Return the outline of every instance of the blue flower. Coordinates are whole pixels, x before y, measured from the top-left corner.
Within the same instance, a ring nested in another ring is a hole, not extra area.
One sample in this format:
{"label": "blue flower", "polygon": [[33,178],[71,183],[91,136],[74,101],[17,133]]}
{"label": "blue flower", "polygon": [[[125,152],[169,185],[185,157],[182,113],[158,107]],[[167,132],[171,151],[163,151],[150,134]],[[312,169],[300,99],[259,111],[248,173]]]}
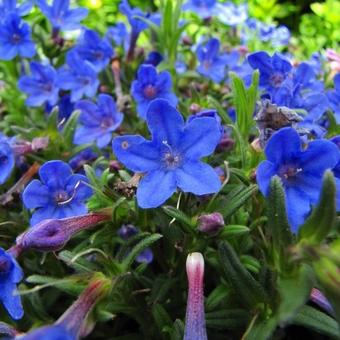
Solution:
{"label": "blue flower", "polygon": [[231,2],[227,2],[229,3],[223,4],[221,3],[217,5],[216,11],[218,19],[223,23],[229,26],[235,26],[243,23],[247,20],[248,16],[248,8],[247,4],[243,4],[237,5]]}
{"label": "blue flower", "polygon": [[74,171],[78,171],[82,169],[84,164],[90,163],[98,158],[98,154],[94,152],[91,148],[87,148],[78,153],[70,159],[68,163]]}
{"label": "blue flower", "polygon": [[334,78],[334,90],[329,91],[328,90],[327,95],[329,102],[329,104],[334,113],[334,115],[338,124],[340,124],[340,73],[338,73]]}
{"label": "blue flower", "polygon": [[56,160],[47,162],[39,169],[39,174],[41,181],[37,180],[31,181],[25,189],[22,196],[24,205],[28,209],[35,209],[30,222],[32,226],[45,219],[60,219],[73,216],[78,216],[86,213],[87,209],[84,201],[92,195],[92,190],[85,184],[89,182],[86,177],[82,175],[72,173],[72,169],[68,164],[61,161]]}
{"label": "blue flower", "polygon": [[102,148],[106,146],[111,142],[112,136],[112,132],[116,130],[120,125],[123,119],[123,114],[117,111],[116,105],[112,97],[106,94],[100,94],[96,104],[88,100],[83,100],[76,103],[75,108],[81,111],[79,118],[79,122],[81,126],[77,128],[74,137],[74,144],[84,144],[96,141],[98,147]]}
{"label": "blue flower", "polygon": [[51,105],[55,105],[58,100],[59,89],[56,84],[57,76],[57,72],[52,66],[48,65],[43,65],[36,62],[30,62],[31,76],[23,76],[19,79],[18,86],[20,90],[24,92],[29,96],[26,100],[26,104],[29,106],[39,106],[46,102]]}
{"label": "blue flower", "polygon": [[120,12],[124,14],[127,18],[131,26],[132,32],[133,35],[137,35],[142,31],[148,27],[148,25],[143,21],[135,17],[137,17],[137,16],[146,18],[147,16],[141,9],[137,8],[131,8],[127,0],[122,0],[120,6],[119,4],[119,8]]}
{"label": "blue flower", "polygon": [[158,65],[162,62],[164,58],[163,55],[156,51],[151,51],[148,55],[143,64],[147,64],[152,65],[156,67]]}
{"label": "blue flower", "polygon": [[14,167],[15,163],[15,156],[7,138],[1,134],[0,135],[0,185],[4,183],[8,178],[10,175]]}
{"label": "blue flower", "polygon": [[203,19],[209,18],[210,17],[216,14],[216,10],[215,12],[217,2],[215,1],[217,0],[188,0],[184,5],[183,3],[182,9],[185,11],[189,10],[195,13]]}
{"label": "blue flower", "polygon": [[71,101],[74,102],[80,99],[85,95],[89,97],[93,97],[96,93],[99,85],[99,81],[97,77],[97,74],[92,65],[92,64],[87,61],[83,61],[73,50],[66,55],[67,66],[66,66],[59,70],[57,80],[57,85],[62,89],[71,91]]}
{"label": "blue flower", "polygon": [[129,33],[126,27],[126,25],[122,22],[117,22],[115,26],[109,27],[106,34],[106,37],[113,40],[114,44],[118,46],[124,46],[127,51],[129,43],[130,38]]}
{"label": "blue flower", "polygon": [[77,29],[81,27],[80,22],[82,20],[87,16],[88,10],[85,8],[70,9],[70,0],[53,0],[51,7],[47,4],[46,0],[36,0],[39,7],[43,13],[49,20],[53,28],[59,30],[64,31],[68,31]]}
{"label": "blue flower", "polygon": [[[75,109],[74,108],[74,103],[71,102],[71,96],[66,94],[61,96],[57,105],[58,109],[58,118],[59,122],[64,121],[68,119]],[[47,113],[51,113],[54,107],[54,106],[51,105],[47,103],[45,107],[45,109]]]}
{"label": "blue flower", "polygon": [[56,324],[55,325],[45,326],[32,331],[22,337],[19,338],[22,340],[76,340],[76,336],[71,333],[73,332],[68,331],[64,325],[60,325]]}
{"label": "blue flower", "polygon": [[23,277],[23,273],[15,258],[5,251],[0,247],[0,301],[13,319],[21,319],[24,313],[20,297],[17,293],[17,284],[21,281]]}
{"label": "blue flower", "polygon": [[80,41],[74,49],[81,59],[89,61],[93,65],[94,69],[98,72],[105,68],[108,64],[114,53],[112,48],[107,39],[102,39],[98,33],[92,30],[85,30],[85,31]]}
{"label": "blue flower", "polygon": [[171,92],[172,86],[172,82],[170,73],[166,71],[163,71],[158,74],[156,68],[151,65],[141,65],[138,70],[137,75],[137,80],[133,81],[131,87],[131,91],[132,97],[136,100],[137,104],[137,111],[140,116],[145,120],[148,106],[150,102],[158,98],[166,99],[171,105],[176,106],[178,100],[174,93]]}
{"label": "blue flower", "polygon": [[259,188],[263,195],[268,196],[271,178],[276,175],[280,177],[285,191],[288,218],[293,232],[296,232],[311,211],[311,206],[316,204],[319,198],[323,174],[328,169],[333,169],[340,159],[340,153],[336,146],[332,142],[325,140],[316,140],[309,143],[306,149],[302,148],[300,137],[296,131],[292,128],[283,128],[274,134],[269,140],[265,150],[267,160],[261,162],[257,170],[257,181]]}
{"label": "blue flower", "polygon": [[19,16],[13,13],[8,15],[0,25],[0,60],[10,60],[17,56],[25,57],[30,58],[34,56],[36,52],[34,43],[31,39],[31,31],[30,27],[27,23],[23,22]]}
{"label": "blue flower", "polygon": [[197,58],[200,64],[196,69],[199,73],[217,83],[221,82],[226,76],[225,72],[225,68],[228,62],[226,56],[219,56],[220,43],[218,39],[213,38],[208,41],[199,45],[196,52]]}
{"label": "blue flower", "polygon": [[2,0],[0,3],[0,12],[2,16],[1,18],[0,16],[0,23],[9,13],[14,13],[19,16],[23,16],[29,13],[32,7],[33,3],[32,1],[26,1],[18,5],[16,0]]}
{"label": "blue flower", "polygon": [[152,208],[160,206],[175,192],[177,187],[186,192],[190,192],[196,195],[203,195],[217,192],[220,188],[220,181],[212,167],[200,161],[200,159],[213,153],[220,139],[220,128],[215,118],[205,117],[193,120],[189,123],[185,124],[181,114],[165,100],[157,99],[150,104],[146,117],[147,124],[153,139],[149,141],[138,135],[116,137],[113,142],[113,150],[118,160],[131,170],[138,173],[144,173],[137,190],[137,202],[141,208]]}
{"label": "blue flower", "polygon": [[284,81],[291,76],[292,66],[290,62],[282,56],[276,52],[271,58],[266,52],[261,51],[252,54],[248,56],[248,61],[250,65],[253,69],[258,69],[260,73],[260,85],[269,91],[274,91],[281,86]]}
{"label": "blue flower", "polygon": [[[134,226],[130,224],[126,224],[128,225],[124,225],[120,228],[119,228],[117,232],[120,238],[121,237],[125,241],[139,233],[139,230]],[[139,263],[151,263],[153,260],[153,253],[151,249],[150,248],[146,248],[136,257],[135,261]]]}

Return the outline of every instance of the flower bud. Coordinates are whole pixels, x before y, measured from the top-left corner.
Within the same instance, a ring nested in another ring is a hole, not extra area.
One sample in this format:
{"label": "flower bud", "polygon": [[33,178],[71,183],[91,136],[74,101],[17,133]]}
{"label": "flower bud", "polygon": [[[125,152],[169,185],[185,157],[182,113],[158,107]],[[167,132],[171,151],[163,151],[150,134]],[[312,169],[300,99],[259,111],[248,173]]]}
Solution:
{"label": "flower bud", "polygon": [[88,286],[79,297],[64,313],[55,324],[42,327],[31,332],[20,338],[22,340],[57,340],[61,339],[66,340],[74,340],[78,339],[87,316],[97,302],[108,293],[111,288],[110,281],[98,274],[97,277],[92,280]]}
{"label": "flower bud", "polygon": [[224,221],[223,217],[220,213],[216,212],[210,214],[202,215],[198,218],[198,229],[202,232],[206,233],[210,233],[210,234],[218,232],[218,230],[224,226]]}
{"label": "flower bud", "polygon": [[54,251],[62,249],[73,235],[82,230],[90,228],[104,221],[110,220],[110,216],[107,214],[101,214],[97,213],[95,214],[91,214],[61,219],[50,219],[44,220],[32,228],[17,237],[16,243],[22,250],[31,249],[35,249],[41,251]]}
{"label": "flower bud", "polygon": [[316,304],[326,311],[327,312],[331,314],[333,313],[333,311],[332,307],[327,299],[319,289],[313,288],[310,295],[310,299]]}
{"label": "flower bud", "polygon": [[187,303],[186,318],[184,340],[206,340],[207,336],[205,323],[204,308],[203,281],[204,273],[204,261],[203,257],[201,253],[196,252],[188,255],[186,264],[186,268],[188,280],[189,288]]}

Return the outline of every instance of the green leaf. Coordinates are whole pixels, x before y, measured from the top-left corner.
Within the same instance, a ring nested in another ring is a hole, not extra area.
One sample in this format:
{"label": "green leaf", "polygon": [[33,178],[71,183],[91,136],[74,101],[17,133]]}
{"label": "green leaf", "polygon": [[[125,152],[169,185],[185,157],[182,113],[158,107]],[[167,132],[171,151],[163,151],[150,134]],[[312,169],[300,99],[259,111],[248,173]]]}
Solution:
{"label": "green leaf", "polygon": [[334,319],[310,306],[303,306],[293,320],[293,324],[300,325],[318,332],[331,337],[335,339],[339,339],[340,334],[337,322]]}
{"label": "green leaf", "polygon": [[180,210],[176,209],[175,207],[169,206],[163,206],[162,208],[165,213],[169,216],[177,220],[178,222],[187,227],[191,230],[195,227],[195,223],[193,220]]}
{"label": "green leaf", "polygon": [[159,304],[155,304],[152,309],[152,315],[155,321],[160,333],[164,332],[165,327],[168,326],[172,325],[172,321],[169,315],[163,306]]}
{"label": "green leaf", "polygon": [[252,275],[245,269],[232,247],[226,242],[219,244],[219,252],[220,262],[224,272],[226,280],[229,282],[236,294],[240,298],[240,302],[245,304],[245,306],[252,308],[256,307],[257,305],[267,303],[269,299],[265,291],[258,281],[256,281]]}
{"label": "green leaf", "polygon": [[217,210],[217,211],[221,213],[225,219],[232,215],[235,212],[242,206],[246,203],[246,202],[257,190],[257,185],[251,185],[245,188],[242,188],[232,197],[227,196],[225,200],[223,200]]}
{"label": "green leaf", "polygon": [[122,262],[122,267],[124,271],[128,270],[137,256],[144,250],[149,247],[155,242],[159,240],[159,239],[163,237],[161,234],[153,234],[149,236],[148,236],[142,240],[136,245],[135,245],[131,251]]}
{"label": "green leaf", "polygon": [[277,321],[272,318],[266,320],[260,319],[262,318],[257,318],[257,314],[251,322],[243,336],[242,335],[242,340],[265,340],[269,339],[276,328],[276,322]]}
{"label": "green leaf", "polygon": [[290,320],[304,304],[308,301],[310,294],[312,288],[315,282],[313,272],[310,266],[306,265],[302,265],[297,272],[292,275],[288,277],[279,277],[278,282],[278,289],[280,296],[280,304],[276,313],[279,323],[281,324]]}
{"label": "green leaf", "polygon": [[316,245],[321,243],[328,235],[331,230],[335,227],[336,217],[336,186],[333,173],[329,170],[324,173],[321,195],[319,202],[317,206],[313,210],[310,216],[299,230],[298,236],[300,241],[304,243],[305,242],[312,245]]}
{"label": "green leaf", "polygon": [[220,239],[221,238],[225,238],[230,239],[239,236],[249,233],[250,229],[248,227],[241,225],[227,225],[222,228],[219,234]]}
{"label": "green leaf", "polygon": [[67,146],[72,146],[73,142],[73,138],[80,113],[79,109],[75,111],[73,111],[71,115],[67,120],[65,124],[62,132],[65,142]]}
{"label": "green leaf", "polygon": [[171,340],[183,340],[184,334],[185,325],[184,324],[182,320],[178,319],[176,319],[173,326],[173,331],[171,335]]}
{"label": "green leaf", "polygon": [[250,313],[242,309],[224,309],[205,314],[206,323],[209,328],[226,329],[236,329],[242,327],[246,325],[249,319]]}
{"label": "green leaf", "polygon": [[270,186],[270,190],[268,198],[266,202],[268,221],[268,227],[272,235],[274,246],[274,248],[279,249],[284,249],[291,244],[292,240],[292,235],[290,231],[290,226],[288,222],[286,210],[285,198],[285,194],[283,188],[281,180],[278,176],[274,176],[271,180]]}
{"label": "green leaf", "polygon": [[230,294],[230,290],[226,286],[221,284],[214,289],[205,300],[205,310],[208,311],[214,310],[220,304],[225,301]]}

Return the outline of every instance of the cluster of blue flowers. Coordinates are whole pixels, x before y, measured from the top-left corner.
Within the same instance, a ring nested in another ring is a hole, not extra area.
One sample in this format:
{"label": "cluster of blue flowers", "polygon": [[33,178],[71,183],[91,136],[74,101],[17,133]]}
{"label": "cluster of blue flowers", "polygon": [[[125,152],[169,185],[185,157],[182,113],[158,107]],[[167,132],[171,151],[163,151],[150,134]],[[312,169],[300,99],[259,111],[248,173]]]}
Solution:
{"label": "cluster of blue flowers", "polygon": [[[19,60],[23,65],[17,87],[26,97],[26,105],[31,109],[41,109],[47,114],[58,108],[60,128],[76,110],[78,115],[72,142],[78,152],[67,154],[63,160],[50,159],[40,166],[38,179],[29,180],[21,195],[23,205],[31,214],[30,225],[33,229],[50,219],[64,219],[88,214],[87,202],[95,193],[81,166],[101,156],[107,160],[114,157],[137,178],[136,199],[139,207],[145,209],[156,208],[162,205],[178,191],[200,196],[218,193],[222,186],[221,180],[209,157],[223,148],[224,139],[231,136],[216,110],[199,108],[181,111],[187,103],[174,86],[175,78],[189,70],[203,83],[207,79],[208,86],[229,89],[230,83],[229,72],[236,72],[249,86],[254,69],[259,71],[260,100],[268,100],[273,104],[296,111],[301,121],[295,126],[288,125],[273,132],[264,149],[266,159],[256,166],[256,180],[262,194],[268,197],[271,177],[280,176],[285,192],[288,217],[293,234],[297,232],[319,200],[323,175],[327,169],[333,170],[338,188],[337,207],[340,211],[340,136],[328,138],[327,133],[330,122],[327,115],[334,115],[336,122],[340,124],[340,73],[334,76],[334,89],[330,89],[322,80],[323,61],[320,54],[297,65],[291,55],[276,52],[272,56],[262,50],[250,54],[245,46],[225,49],[224,41],[212,36],[203,37],[188,48],[195,62],[179,67],[186,57],[179,55],[172,73],[159,66],[166,57],[155,50],[141,61],[131,83],[127,84],[135,110],[126,109],[121,102],[121,75],[115,78],[116,50],[123,49],[127,65],[134,58],[137,41],[141,33],[149,27],[148,21],[159,27],[162,18],[157,14],[145,13],[138,8],[132,8],[127,0],[120,1],[119,9],[127,18],[129,28],[122,21],[109,28],[104,36],[81,25],[89,11],[84,8],[71,9],[69,0],[54,0],[50,6],[45,0],[36,0],[35,5],[49,22],[52,40],[60,47],[65,39],[62,32],[80,29],[80,35],[65,54],[65,62],[61,65],[42,55],[33,39],[31,28],[22,18],[32,10],[33,4],[29,0],[18,6],[15,1],[0,2],[0,60]],[[238,33],[241,42],[246,43],[254,36],[273,47],[287,46],[290,36],[287,28],[248,19],[247,6],[208,0],[187,0],[182,8],[186,13],[193,12],[207,23],[212,16]],[[16,292],[16,286],[24,276],[15,259],[15,252],[0,249],[0,300],[12,318],[19,319],[24,315],[20,299]],[[15,139],[0,134],[0,186],[10,179],[19,154]],[[150,139],[138,134],[128,134],[131,119],[148,128]],[[130,224],[119,229],[119,235],[124,241],[138,234],[139,230]],[[112,71],[115,82],[115,97],[105,88],[103,73]],[[151,249],[147,248],[135,259],[141,263],[149,263],[154,259]],[[57,333],[64,334],[64,329],[53,326]],[[222,218],[218,226],[225,224]]]}

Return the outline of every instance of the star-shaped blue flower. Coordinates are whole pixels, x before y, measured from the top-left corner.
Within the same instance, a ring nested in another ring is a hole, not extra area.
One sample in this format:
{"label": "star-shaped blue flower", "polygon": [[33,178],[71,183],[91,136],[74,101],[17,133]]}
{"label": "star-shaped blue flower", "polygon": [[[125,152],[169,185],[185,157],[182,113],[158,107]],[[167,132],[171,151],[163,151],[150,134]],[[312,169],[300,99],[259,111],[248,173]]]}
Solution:
{"label": "star-shaped blue flower", "polygon": [[74,102],[80,99],[85,95],[88,97],[92,97],[96,94],[99,83],[96,72],[93,67],[92,64],[87,61],[82,60],[74,51],[70,51],[66,57],[67,65],[60,69],[58,73],[57,81],[57,85],[62,89],[71,91],[71,101]]}
{"label": "star-shaped blue flower", "polygon": [[39,170],[39,174],[41,181],[37,180],[31,181],[25,189],[22,196],[24,205],[28,209],[35,209],[30,222],[32,226],[45,219],[59,219],[67,217],[78,216],[87,213],[87,208],[84,201],[92,195],[92,190],[85,184],[89,182],[85,176],[73,173],[71,168],[68,164],[58,160],[49,161],[42,165]]}
{"label": "star-shaped blue flower", "polygon": [[9,13],[14,13],[19,16],[23,16],[29,13],[32,7],[33,3],[31,0],[22,2],[23,3],[17,4],[17,0],[2,0],[0,3],[0,12],[2,16],[1,18],[0,16],[0,23]]}
{"label": "star-shaped blue flower", "polygon": [[112,136],[112,132],[116,130],[120,125],[123,119],[123,114],[117,111],[116,105],[112,97],[106,94],[100,94],[96,104],[88,100],[83,100],[76,103],[75,108],[81,111],[79,119],[80,127],[77,128],[74,137],[74,144],[84,144],[96,141],[98,147],[101,148],[106,146],[111,142]]}
{"label": "star-shaped blue flower", "polygon": [[127,0],[122,0],[120,6],[119,4],[119,8],[120,12],[124,14],[127,18],[131,26],[132,33],[133,35],[137,35],[142,31],[148,27],[148,26],[144,21],[140,20],[137,16],[146,18],[147,16],[142,10],[136,7],[137,8],[131,8]]}
{"label": "star-shaped blue flower", "polygon": [[228,58],[223,55],[219,55],[220,43],[218,39],[213,38],[208,41],[199,45],[196,52],[197,57],[199,64],[196,70],[201,74],[217,83],[221,82],[226,76],[225,70],[228,63]]}
{"label": "star-shaped blue flower", "polygon": [[68,31],[77,29],[81,27],[80,21],[84,19],[87,15],[89,11],[85,8],[70,9],[70,0],[53,0],[51,7],[47,4],[46,0],[36,0],[37,4],[43,13],[49,20],[53,28],[59,30],[64,31]]}
{"label": "star-shaped blue flower", "polygon": [[25,92],[29,96],[26,100],[26,104],[29,106],[39,106],[46,102],[51,105],[55,105],[57,103],[59,96],[59,89],[56,84],[57,78],[57,72],[52,66],[48,65],[43,65],[36,62],[30,62],[31,75],[27,76],[23,76],[19,79],[18,86],[21,91]]}
{"label": "star-shaped blue flower", "polygon": [[209,18],[217,13],[216,8],[217,1],[215,0],[188,0],[184,5],[183,3],[182,9],[185,11],[189,10],[195,13],[203,19]]}
{"label": "star-shaped blue flower", "polygon": [[146,114],[148,106],[152,100],[159,99],[159,98],[166,99],[171,105],[176,106],[178,99],[172,91],[172,82],[170,73],[167,71],[163,71],[158,74],[156,68],[151,65],[141,65],[138,70],[137,75],[137,79],[133,81],[131,87],[131,91],[132,97],[136,100],[137,104],[137,111],[140,116],[144,119],[146,119]]}
{"label": "star-shaped blue flower", "polygon": [[114,53],[112,48],[109,42],[106,38],[102,39],[98,33],[92,30],[86,30],[83,35],[79,42],[74,49],[81,59],[89,61],[93,65],[94,69],[98,72],[104,69],[108,64]]}
{"label": "star-shaped blue flower", "polygon": [[34,43],[31,39],[31,30],[29,25],[21,20],[21,18],[16,13],[10,13],[4,20],[0,25],[0,60],[10,60],[19,55],[19,56],[23,57],[30,58],[34,56],[36,52]]}
{"label": "star-shaped blue flower", "polygon": [[151,142],[138,135],[116,137],[113,142],[113,150],[117,158],[121,162],[129,169],[137,173],[144,173],[137,190],[137,200],[140,207],[145,208],[152,208],[160,206],[175,192],[178,186],[184,192],[190,192],[196,195],[203,195],[217,192],[220,188],[220,180],[212,167],[204,163],[200,159],[213,153],[220,139],[220,128],[215,118],[207,117],[196,118],[189,123],[185,123],[181,114],[165,100],[157,99],[150,104],[146,117],[148,127],[152,136]]}
{"label": "star-shaped blue flower", "polygon": [[21,319],[24,313],[20,297],[17,293],[17,284],[21,281],[23,277],[23,273],[15,258],[5,251],[0,247],[0,301],[13,319]]}
{"label": "star-shaped blue flower", "polygon": [[271,57],[265,52],[261,51],[252,54],[248,56],[248,61],[250,65],[253,69],[258,69],[260,73],[260,85],[269,91],[274,91],[281,86],[284,81],[289,77],[291,77],[292,67],[291,63],[280,54],[276,53]]}
{"label": "star-shaped blue flower", "polygon": [[322,179],[324,172],[328,169],[334,169],[340,158],[340,153],[335,144],[327,140],[316,140],[309,143],[306,149],[302,149],[302,144],[298,133],[292,128],[283,128],[274,134],[269,140],[265,150],[267,160],[261,162],[257,170],[257,182],[262,193],[268,197],[271,178],[276,175],[280,177],[285,191],[288,218],[293,232],[297,232],[298,228],[305,220],[311,210],[311,206],[316,204],[318,201],[322,183]]}

